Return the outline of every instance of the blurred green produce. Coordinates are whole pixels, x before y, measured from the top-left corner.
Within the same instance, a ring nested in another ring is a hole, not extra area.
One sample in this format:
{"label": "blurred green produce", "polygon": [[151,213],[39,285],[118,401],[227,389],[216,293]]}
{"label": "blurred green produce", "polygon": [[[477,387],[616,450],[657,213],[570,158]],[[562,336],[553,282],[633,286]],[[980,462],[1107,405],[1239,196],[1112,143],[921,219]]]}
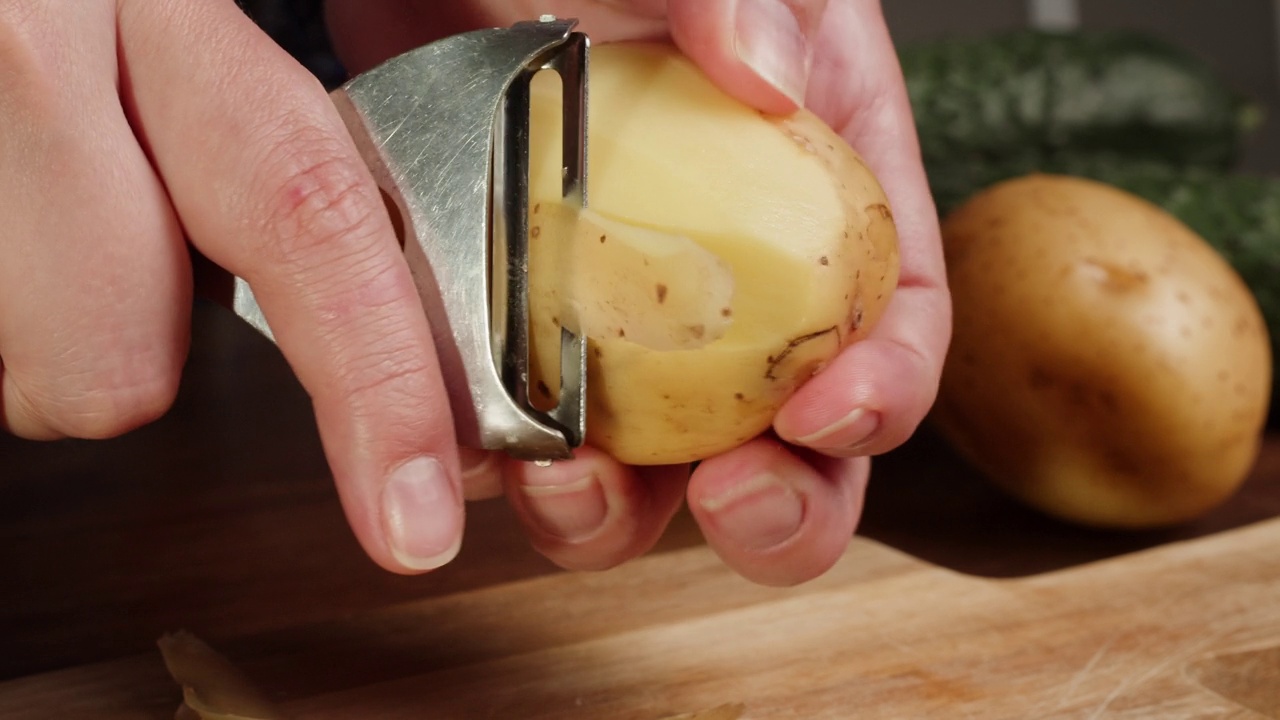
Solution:
{"label": "blurred green produce", "polygon": [[975,39],[950,39],[904,47],[900,55],[924,153],[929,162],[943,163],[1006,159],[1023,156],[1033,161],[1088,152],[1123,150],[1127,155],[1180,164],[1191,163],[1227,168],[1237,160],[1242,139],[1261,123],[1260,108],[1220,80],[1209,65],[1177,47],[1143,34],[1116,31],[1063,33],[1023,30]]}

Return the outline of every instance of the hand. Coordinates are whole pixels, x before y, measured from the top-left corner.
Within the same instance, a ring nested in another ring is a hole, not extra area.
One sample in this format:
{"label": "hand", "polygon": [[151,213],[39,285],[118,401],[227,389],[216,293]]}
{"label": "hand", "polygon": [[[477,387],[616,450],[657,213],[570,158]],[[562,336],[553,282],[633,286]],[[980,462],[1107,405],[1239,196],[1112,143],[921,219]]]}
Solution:
{"label": "hand", "polygon": [[323,87],[226,0],[0,0],[0,309],[0,424],[28,438],[100,438],[120,434],[165,413],[174,396],[186,353],[193,281],[187,240],[206,257],[250,281],[285,354],[311,398],[337,486],[356,535],[377,563],[399,572],[435,567],[451,557],[459,541],[463,511],[459,461],[429,328],[377,188]]}
{"label": "hand", "polygon": [[606,568],[651,549],[685,496],[710,545],[740,574],[764,584],[792,584],[818,576],[839,558],[856,528],[872,457],[898,446],[915,430],[934,400],[950,330],[950,310],[936,214],[926,183],[904,84],[877,0],[498,0],[440,3],[430,0],[331,0],[328,7],[331,33],[349,68],[357,72],[438,37],[484,26],[502,26],[546,12],[578,19],[595,41],[670,37],[728,92],[765,111],[787,112],[804,102],[862,154],[882,182],[893,208],[901,239],[901,283],[887,313],[870,338],[851,347],[803,387],[775,418],[776,438],[762,438],[699,465],[691,474],[688,467],[628,468],[587,447],[576,460],[543,468],[476,453],[465,453],[466,496],[476,499],[506,492],[540,551],[567,569]]}

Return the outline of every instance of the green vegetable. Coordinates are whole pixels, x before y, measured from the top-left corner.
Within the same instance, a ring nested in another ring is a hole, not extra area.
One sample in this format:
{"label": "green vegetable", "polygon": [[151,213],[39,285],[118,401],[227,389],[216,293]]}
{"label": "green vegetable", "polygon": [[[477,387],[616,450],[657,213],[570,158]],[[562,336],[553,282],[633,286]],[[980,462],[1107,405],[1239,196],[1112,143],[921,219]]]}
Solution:
{"label": "green vegetable", "polygon": [[1017,160],[1036,163],[1085,152],[1120,150],[1127,155],[1178,164],[1192,163],[1224,168],[1235,162],[1242,139],[1262,120],[1260,110],[1220,80],[1211,66],[1180,48],[1142,34],[1122,31],[1055,33],[1028,29],[974,39],[950,39],[903,47],[900,56],[925,158],[929,164]]}

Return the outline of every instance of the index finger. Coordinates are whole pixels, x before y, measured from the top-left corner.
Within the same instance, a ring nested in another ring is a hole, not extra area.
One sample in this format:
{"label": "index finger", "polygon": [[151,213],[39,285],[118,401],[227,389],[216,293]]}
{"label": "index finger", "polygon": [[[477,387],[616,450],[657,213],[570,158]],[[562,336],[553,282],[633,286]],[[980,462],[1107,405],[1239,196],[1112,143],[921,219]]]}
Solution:
{"label": "index finger", "polygon": [[250,282],[279,346],[312,399],[322,440],[350,525],[367,552],[385,568],[403,572],[427,570],[449,561],[459,549],[463,511],[458,454],[449,407],[425,314],[379,192],[334,107],[319,82],[259,31],[232,2],[162,3],[139,0],[125,3],[119,12],[128,104],[192,242],[211,260]]}

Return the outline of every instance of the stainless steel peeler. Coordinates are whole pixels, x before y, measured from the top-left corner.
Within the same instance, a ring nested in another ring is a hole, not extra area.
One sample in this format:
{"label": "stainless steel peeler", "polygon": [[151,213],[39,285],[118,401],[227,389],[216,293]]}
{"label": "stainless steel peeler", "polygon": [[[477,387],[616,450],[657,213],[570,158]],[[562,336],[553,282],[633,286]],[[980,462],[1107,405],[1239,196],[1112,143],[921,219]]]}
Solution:
{"label": "stainless steel peeler", "polygon": [[[560,395],[556,407],[544,413],[533,406],[529,395],[528,204],[529,82],[541,70],[557,71],[563,83],[563,195],[566,202],[585,207],[587,170],[586,131],[588,37],[574,30],[576,21],[543,16],[540,20],[453,36],[409,52],[355,77],[331,95],[380,186],[398,210],[404,231],[404,251],[431,325],[461,445],[500,451],[523,460],[549,460],[570,457],[585,436],[586,340],[562,329]],[[236,277],[234,311],[269,338],[274,337],[247,283]]]}

